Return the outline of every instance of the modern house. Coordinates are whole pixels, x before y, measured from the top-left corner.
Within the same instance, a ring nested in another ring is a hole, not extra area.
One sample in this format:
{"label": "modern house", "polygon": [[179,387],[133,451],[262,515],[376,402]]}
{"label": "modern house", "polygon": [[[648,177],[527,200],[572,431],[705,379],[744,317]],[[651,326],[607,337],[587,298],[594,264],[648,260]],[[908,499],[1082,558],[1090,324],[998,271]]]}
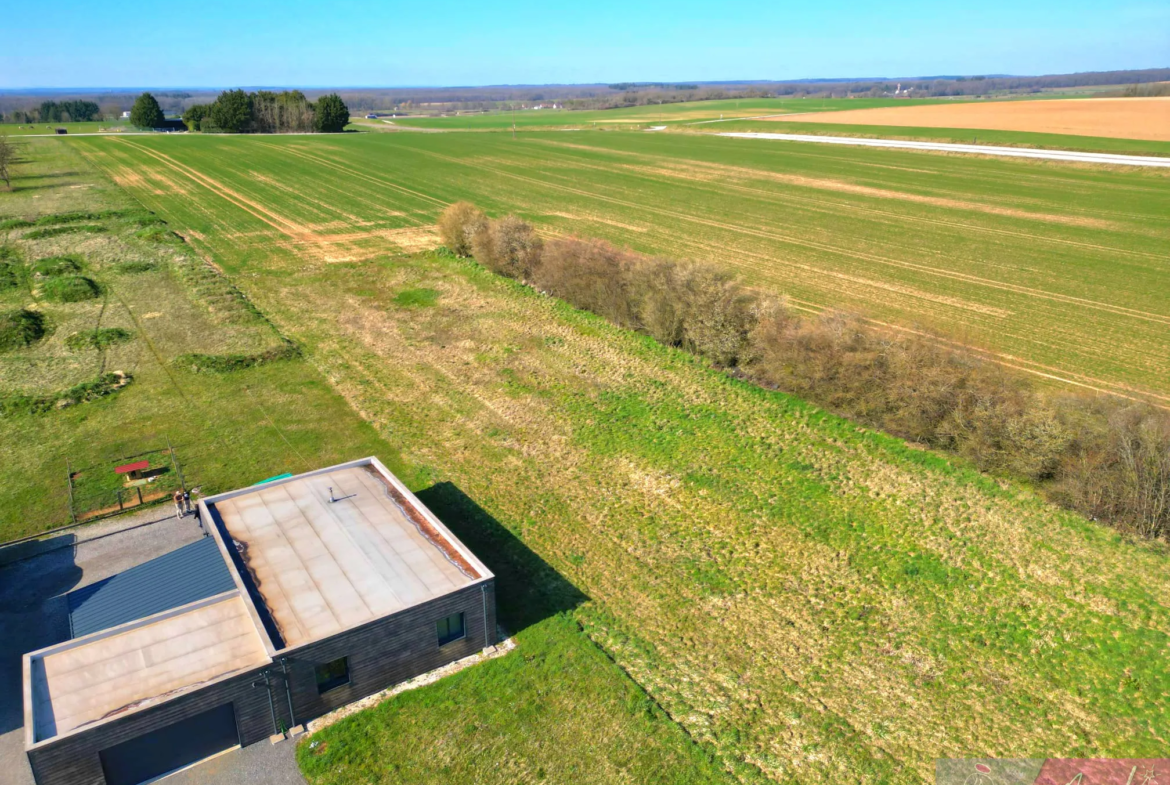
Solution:
{"label": "modern house", "polygon": [[136,785],[235,747],[265,740],[350,702],[496,644],[494,575],[376,458],[369,458],[202,499],[197,507],[208,538],[69,595],[70,626],[75,639],[24,655],[25,748],[38,785]]}

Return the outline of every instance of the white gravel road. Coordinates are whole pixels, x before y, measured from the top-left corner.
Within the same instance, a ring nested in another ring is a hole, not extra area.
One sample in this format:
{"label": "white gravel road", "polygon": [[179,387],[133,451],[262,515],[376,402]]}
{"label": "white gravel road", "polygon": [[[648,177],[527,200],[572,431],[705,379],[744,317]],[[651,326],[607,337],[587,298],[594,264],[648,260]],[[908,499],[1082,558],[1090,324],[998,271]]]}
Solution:
{"label": "white gravel road", "polygon": [[814,135],[755,132],[726,132],[717,135],[727,137],[790,141],[949,152],[1066,161],[1085,163],[1155,167],[1170,167],[1170,158],[1164,157],[1130,155],[977,145]]}

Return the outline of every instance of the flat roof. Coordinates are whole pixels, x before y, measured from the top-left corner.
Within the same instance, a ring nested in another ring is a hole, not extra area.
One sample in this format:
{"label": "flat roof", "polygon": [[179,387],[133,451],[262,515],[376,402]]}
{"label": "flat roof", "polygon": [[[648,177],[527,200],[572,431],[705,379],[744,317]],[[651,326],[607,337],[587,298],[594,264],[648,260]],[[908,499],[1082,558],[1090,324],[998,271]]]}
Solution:
{"label": "flat roof", "polygon": [[[185,575],[166,556],[139,566],[92,590],[76,592],[74,599],[92,601],[102,626],[163,608],[154,601],[165,599],[171,608],[23,656],[26,746],[30,748],[161,703],[224,678],[270,665],[277,652],[321,639],[493,577],[490,571],[376,458],[367,458],[297,476],[272,478],[263,484],[202,499],[198,504],[210,540],[181,550],[204,557]],[[231,590],[176,607],[176,581],[203,584],[226,565]],[[98,608],[107,589],[113,602]],[[159,594],[148,602],[137,595]]]}
{"label": "flat roof", "polygon": [[492,575],[377,459],[366,459],[205,499],[217,536],[235,554],[234,565],[250,577],[245,585],[257,607],[265,610],[281,641],[272,640],[274,648],[291,648],[312,642],[460,589]]}
{"label": "flat roof", "polygon": [[31,709],[33,736],[29,741],[35,743],[73,732],[95,723],[154,705],[216,680],[272,662],[239,591],[227,593],[82,638],[26,655],[28,701]]}

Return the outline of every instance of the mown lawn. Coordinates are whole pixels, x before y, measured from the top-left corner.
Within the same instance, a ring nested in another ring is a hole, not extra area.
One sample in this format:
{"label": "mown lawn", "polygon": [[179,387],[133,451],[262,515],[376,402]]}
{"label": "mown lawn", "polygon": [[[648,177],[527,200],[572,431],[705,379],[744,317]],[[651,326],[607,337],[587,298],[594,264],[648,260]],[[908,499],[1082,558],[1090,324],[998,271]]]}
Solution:
{"label": "mown lawn", "polygon": [[521,647],[510,654],[442,679],[436,684],[402,694],[312,736],[298,747],[298,762],[312,785],[348,785],[352,783],[399,783],[444,785],[457,782],[613,784],[617,783],[655,783],[681,785],[730,781],[724,772],[667,717],[631,679],[613,677],[613,665],[600,650],[580,634],[571,618],[554,617],[520,637]]}

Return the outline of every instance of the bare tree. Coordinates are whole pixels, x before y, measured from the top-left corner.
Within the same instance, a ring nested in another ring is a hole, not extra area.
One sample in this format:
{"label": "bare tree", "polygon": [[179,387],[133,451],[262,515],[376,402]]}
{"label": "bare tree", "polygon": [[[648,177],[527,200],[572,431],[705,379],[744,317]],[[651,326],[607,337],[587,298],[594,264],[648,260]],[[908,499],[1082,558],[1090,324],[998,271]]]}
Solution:
{"label": "bare tree", "polygon": [[16,149],[6,133],[0,131],[0,180],[4,181],[7,190],[11,190],[10,173],[10,165],[15,161],[16,155]]}

